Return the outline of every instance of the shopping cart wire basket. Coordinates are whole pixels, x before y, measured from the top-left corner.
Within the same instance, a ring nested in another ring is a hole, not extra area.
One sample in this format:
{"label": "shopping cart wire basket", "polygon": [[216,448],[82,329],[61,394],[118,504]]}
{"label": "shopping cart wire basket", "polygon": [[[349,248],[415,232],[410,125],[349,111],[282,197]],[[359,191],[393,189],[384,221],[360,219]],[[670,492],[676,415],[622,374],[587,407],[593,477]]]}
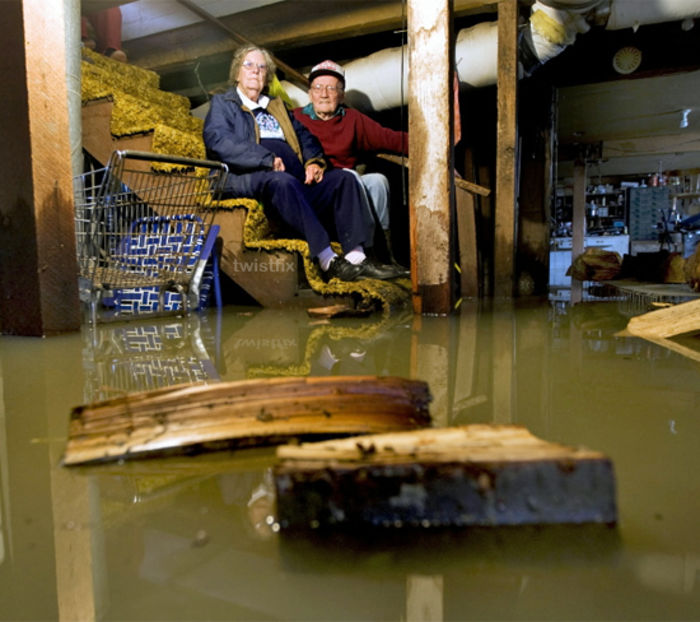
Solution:
{"label": "shopping cart wire basket", "polygon": [[214,244],[208,238],[215,212],[211,203],[219,199],[226,180],[227,166],[219,162],[136,151],[116,150],[105,168],[87,172],[75,178],[76,245],[82,299],[89,303],[92,323],[98,321],[97,310],[103,299],[113,300],[118,293],[128,289],[157,288],[161,303],[156,309],[152,305],[142,311],[166,311],[163,304],[167,292],[179,292],[185,313],[197,304],[197,295],[189,296],[193,280],[202,270],[200,262],[204,251],[209,252]]}

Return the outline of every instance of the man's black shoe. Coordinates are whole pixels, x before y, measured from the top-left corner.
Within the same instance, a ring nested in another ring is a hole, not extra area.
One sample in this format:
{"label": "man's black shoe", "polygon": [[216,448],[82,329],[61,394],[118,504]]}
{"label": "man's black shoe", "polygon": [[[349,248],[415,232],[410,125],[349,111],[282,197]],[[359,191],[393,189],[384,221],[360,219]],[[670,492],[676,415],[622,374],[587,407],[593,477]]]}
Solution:
{"label": "man's black shoe", "polygon": [[354,281],[361,277],[362,270],[361,265],[356,265],[352,264],[342,257],[337,256],[332,259],[328,269],[325,273],[327,282],[333,278],[337,278],[342,281]]}
{"label": "man's black shoe", "polygon": [[399,264],[396,260],[392,260],[389,266],[394,269],[397,275],[395,278],[410,278],[410,270]]}
{"label": "man's black shoe", "polygon": [[394,266],[376,263],[368,258],[359,264],[361,270],[359,278],[371,278],[383,280],[387,280],[397,278],[405,275],[404,271],[396,269]]}

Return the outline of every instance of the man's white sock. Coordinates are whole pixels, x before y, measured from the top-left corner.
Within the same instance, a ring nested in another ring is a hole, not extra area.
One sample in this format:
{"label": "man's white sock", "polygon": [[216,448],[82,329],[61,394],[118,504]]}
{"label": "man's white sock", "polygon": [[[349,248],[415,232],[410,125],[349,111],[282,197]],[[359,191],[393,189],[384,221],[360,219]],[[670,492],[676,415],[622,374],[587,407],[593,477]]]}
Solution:
{"label": "man's white sock", "polygon": [[352,264],[357,265],[361,263],[366,259],[366,255],[363,250],[362,246],[358,246],[353,249],[344,255],[344,257],[348,262]]}
{"label": "man's white sock", "polygon": [[329,245],[318,254],[319,265],[324,272],[328,270],[331,262],[337,255]]}

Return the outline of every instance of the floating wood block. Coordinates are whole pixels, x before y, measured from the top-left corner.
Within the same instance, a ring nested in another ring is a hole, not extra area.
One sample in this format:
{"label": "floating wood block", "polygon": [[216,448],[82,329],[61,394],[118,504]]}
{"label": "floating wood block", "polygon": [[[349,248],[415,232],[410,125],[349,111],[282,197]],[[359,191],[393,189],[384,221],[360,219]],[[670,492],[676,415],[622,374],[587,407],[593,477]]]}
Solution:
{"label": "floating wood block", "polygon": [[600,453],[580,448],[573,448],[543,441],[517,425],[468,425],[457,427],[402,432],[278,447],[277,454],[280,461],[275,467],[278,521],[282,528],[297,529],[337,526],[488,526],[569,523],[616,523],[615,481],[612,462]]}
{"label": "floating wood block", "polygon": [[177,453],[185,453],[197,450],[272,444],[288,441],[290,437],[322,437],[363,434],[413,429],[430,425],[429,407],[430,393],[426,383],[394,377],[360,376],[276,378],[201,385],[186,385],[132,394],[74,408],[71,414],[68,439],[63,461],[66,465]]}

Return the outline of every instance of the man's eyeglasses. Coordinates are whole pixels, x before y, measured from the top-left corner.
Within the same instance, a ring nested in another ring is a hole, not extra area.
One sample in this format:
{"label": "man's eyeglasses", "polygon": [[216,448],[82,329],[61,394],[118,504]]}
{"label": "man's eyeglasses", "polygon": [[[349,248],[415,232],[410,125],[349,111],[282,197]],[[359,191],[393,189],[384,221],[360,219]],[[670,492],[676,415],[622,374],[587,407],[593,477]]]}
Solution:
{"label": "man's eyeglasses", "polygon": [[320,84],[316,84],[311,87],[315,92],[319,93],[325,91],[333,93],[338,92],[343,92],[343,86],[333,86]]}
{"label": "man's eyeglasses", "polygon": [[259,70],[260,72],[264,72],[268,69],[266,64],[257,64],[252,61],[243,61],[242,65],[246,70],[251,71],[255,69]]}

